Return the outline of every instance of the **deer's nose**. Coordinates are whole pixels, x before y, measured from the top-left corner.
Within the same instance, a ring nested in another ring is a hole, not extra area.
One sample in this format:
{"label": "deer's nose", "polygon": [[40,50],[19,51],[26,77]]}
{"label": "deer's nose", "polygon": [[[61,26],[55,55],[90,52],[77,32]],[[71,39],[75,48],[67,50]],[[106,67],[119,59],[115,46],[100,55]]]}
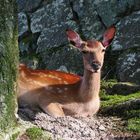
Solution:
{"label": "deer's nose", "polygon": [[97,71],[98,70],[101,68],[101,64],[97,62],[92,62],[91,67],[95,70]]}

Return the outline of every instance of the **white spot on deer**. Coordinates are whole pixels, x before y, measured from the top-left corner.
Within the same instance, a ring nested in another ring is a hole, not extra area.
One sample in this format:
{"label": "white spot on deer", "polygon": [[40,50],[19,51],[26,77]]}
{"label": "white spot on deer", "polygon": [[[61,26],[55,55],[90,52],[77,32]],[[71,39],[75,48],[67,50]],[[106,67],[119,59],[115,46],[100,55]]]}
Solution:
{"label": "white spot on deer", "polygon": [[65,83],[63,84],[68,84],[68,82],[66,81],[62,81]]}
{"label": "white spot on deer", "polygon": [[65,91],[69,90],[67,89],[69,88],[64,88]]}
{"label": "white spot on deer", "polygon": [[64,91],[60,89],[59,88],[58,93],[62,93]]}

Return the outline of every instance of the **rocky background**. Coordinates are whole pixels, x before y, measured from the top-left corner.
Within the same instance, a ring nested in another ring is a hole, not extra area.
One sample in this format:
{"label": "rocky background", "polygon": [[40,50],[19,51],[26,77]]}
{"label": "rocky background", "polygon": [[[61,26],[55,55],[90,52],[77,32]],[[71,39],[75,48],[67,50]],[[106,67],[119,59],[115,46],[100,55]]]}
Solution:
{"label": "rocky background", "polygon": [[102,75],[104,79],[112,78],[116,78],[120,81],[131,82],[138,84],[140,84],[140,0],[17,0],[18,4],[19,39],[20,55],[20,61],[35,69],[37,68],[50,69],[57,69],[78,74],[82,75],[83,71],[83,67],[81,55],[79,52],[70,46],[66,37],[65,31],[67,28],[71,28],[79,33],[83,39],[91,39],[93,38],[101,40],[102,35],[106,28],[113,24],[116,26],[117,30],[116,36],[111,46],[108,50],[106,54],[104,66]]}

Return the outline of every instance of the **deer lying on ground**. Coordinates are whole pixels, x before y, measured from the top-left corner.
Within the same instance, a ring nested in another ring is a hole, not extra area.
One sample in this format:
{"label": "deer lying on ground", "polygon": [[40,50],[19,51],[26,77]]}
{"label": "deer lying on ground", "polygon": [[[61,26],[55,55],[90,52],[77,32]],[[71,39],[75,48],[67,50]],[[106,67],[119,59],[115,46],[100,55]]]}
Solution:
{"label": "deer lying on ground", "polygon": [[94,40],[83,41],[77,33],[71,30],[67,30],[66,32],[68,39],[78,50],[82,52],[83,56],[84,69],[84,73],[83,78],[79,76],[58,71],[48,70],[33,70],[28,68],[24,65],[21,64],[19,68],[19,77],[18,84],[19,88],[18,101],[20,106],[27,104],[32,107],[37,107],[41,108],[44,112],[50,115],[55,117],[59,117],[67,115],[80,116],[86,117],[95,114],[99,110],[100,104],[99,94],[100,86],[100,80],[101,70],[103,63],[105,51],[113,39],[115,32],[115,27],[111,26],[113,27],[108,28],[106,32],[104,33],[102,42]]}

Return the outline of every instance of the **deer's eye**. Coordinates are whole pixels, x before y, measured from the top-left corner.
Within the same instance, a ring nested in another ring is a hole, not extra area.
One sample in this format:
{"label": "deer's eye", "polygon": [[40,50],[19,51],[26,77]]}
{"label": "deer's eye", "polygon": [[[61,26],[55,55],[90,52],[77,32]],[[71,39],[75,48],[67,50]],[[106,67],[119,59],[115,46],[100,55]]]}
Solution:
{"label": "deer's eye", "polygon": [[85,43],[82,43],[81,46],[81,48],[84,48],[85,47]]}
{"label": "deer's eye", "polygon": [[83,54],[86,54],[88,52],[86,51],[82,51]]}
{"label": "deer's eye", "polygon": [[102,52],[105,52],[106,50],[107,49],[103,49]]}

